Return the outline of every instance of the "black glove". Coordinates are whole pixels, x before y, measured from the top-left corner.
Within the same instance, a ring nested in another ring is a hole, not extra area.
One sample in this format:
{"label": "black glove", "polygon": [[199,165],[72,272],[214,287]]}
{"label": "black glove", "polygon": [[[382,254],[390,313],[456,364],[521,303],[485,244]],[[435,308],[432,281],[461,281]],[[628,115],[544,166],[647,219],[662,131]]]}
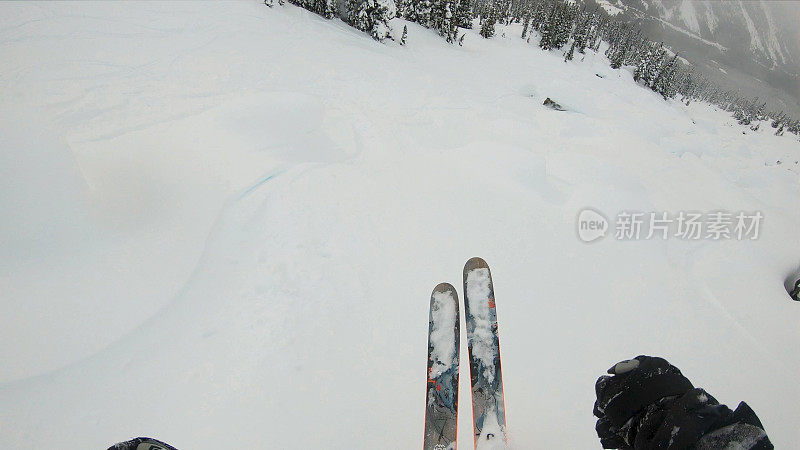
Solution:
{"label": "black glove", "polygon": [[798,279],[795,284],[795,285],[793,289],[790,293],[790,297],[794,300],[796,301],[800,301],[800,279]]}
{"label": "black glove", "polygon": [[730,444],[739,444],[738,448],[758,450],[773,448],[754,412],[744,402],[740,403],[735,412],[720,404],[709,394],[702,389],[693,387],[680,371],[662,358],[639,356],[634,359],[620,362],[607,371],[613,376],[604,375],[597,380],[596,387],[597,400],[594,407],[594,413],[598,418],[596,429],[603,448],[646,450],[653,449],[725,448]]}
{"label": "black glove", "polygon": [[678,369],[661,358],[645,356],[641,355],[632,360],[622,361],[606,371],[613,376],[604,375],[598,379],[595,386],[597,398],[594,407],[594,415],[598,418],[596,430],[604,448],[634,448],[635,438],[640,424],[637,416],[647,412],[647,407],[656,404],[666,398],[674,398],[684,394],[694,388]]}
{"label": "black glove", "polygon": [[177,449],[163,442],[150,438],[140,437],[127,441],[118,443],[108,448],[108,450],[177,450]]}

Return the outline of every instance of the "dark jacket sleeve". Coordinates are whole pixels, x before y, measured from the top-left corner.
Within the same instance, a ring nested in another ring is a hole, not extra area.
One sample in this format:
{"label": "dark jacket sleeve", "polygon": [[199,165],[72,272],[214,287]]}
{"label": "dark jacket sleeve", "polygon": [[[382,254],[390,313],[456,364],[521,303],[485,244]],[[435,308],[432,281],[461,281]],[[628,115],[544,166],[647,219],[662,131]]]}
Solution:
{"label": "dark jacket sleeve", "polygon": [[751,408],[742,401],[734,412],[726,406],[718,403],[710,394],[699,388],[694,388],[685,394],[669,401],[657,403],[640,415],[634,445],[634,450],[667,449],[681,449],[694,448],[701,450],[732,448],[748,450],[769,450],[774,448],[769,440],[761,422]]}

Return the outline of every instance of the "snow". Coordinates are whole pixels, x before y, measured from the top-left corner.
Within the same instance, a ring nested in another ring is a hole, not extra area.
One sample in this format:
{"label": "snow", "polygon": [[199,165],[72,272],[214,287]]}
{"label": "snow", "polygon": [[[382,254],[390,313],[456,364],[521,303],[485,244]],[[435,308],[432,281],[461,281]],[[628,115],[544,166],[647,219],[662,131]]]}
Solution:
{"label": "snow", "polygon": [[719,20],[715,14],[713,8],[708,5],[703,5],[704,7],[705,23],[710,33],[714,34],[719,24]]}
{"label": "snow", "polygon": [[739,5],[742,12],[742,16],[744,20],[748,30],[751,40],[750,45],[750,49],[756,51],[765,51],[764,46],[762,43],[755,25],[747,10],[741,0],[738,1]]}
{"label": "snow", "polygon": [[449,291],[441,291],[433,293],[433,304],[431,312],[433,327],[430,332],[430,342],[433,347],[431,353],[433,360],[437,362],[431,369],[430,378],[435,378],[451,368],[453,364],[458,362],[453,331],[456,324],[457,316],[457,301]]}
{"label": "snow", "polygon": [[[0,120],[2,127],[0,134],[0,148],[4,149],[0,156],[0,208],[3,212],[3,226],[0,230],[0,241],[4,244],[0,249],[0,258],[6,265],[15,255],[24,251],[29,259],[42,256],[48,246],[73,240],[81,240],[81,235],[88,230],[88,212],[84,194],[88,188],[68,147],[53,132],[32,126],[24,115],[5,114]],[[60,227],[52,227],[51,223],[59,223]]]}
{"label": "snow", "polygon": [[497,422],[497,412],[491,407],[486,410],[486,420],[484,421],[480,436],[477,437],[475,446],[476,450],[504,450],[510,448],[506,441],[505,431],[501,425]]}
{"label": "snow", "polygon": [[[778,27],[776,26],[775,21],[770,8],[764,7],[763,10],[767,25],[765,40],[766,49],[770,57],[774,61],[774,65],[781,64],[787,65],[788,55],[784,54],[783,46],[779,37]],[[762,0],[762,6],[766,6]]]}
{"label": "snow", "polygon": [[475,327],[469,338],[469,342],[472,348],[472,357],[482,362],[484,370],[483,374],[488,383],[494,382],[495,374],[495,359],[497,355],[497,349],[495,344],[489,305],[491,292],[490,287],[490,274],[489,269],[483,268],[469,270],[466,281],[466,296],[469,300],[469,312]]}
{"label": "snow", "polygon": [[613,16],[618,14],[624,12],[624,9],[619,6],[613,4],[608,0],[598,0],[597,2],[599,6],[605,10],[609,15]]}
{"label": "snow", "polygon": [[[729,1],[725,2],[686,0],[663,2],[659,0],[646,0],[641,5],[645,12],[649,9],[648,3],[652,3],[658,12],[654,17],[673,29],[710,45],[716,46],[722,51],[727,51],[726,47],[713,43],[713,37],[719,29],[721,17],[728,21],[741,21],[747,35],[745,39],[749,40],[750,50],[760,57],[769,59],[774,67],[780,64],[786,65],[790,55],[782,44],[781,33],[774,16],[776,10],[772,2],[761,0],[757,1]],[[774,68],[764,65],[767,69]],[[705,40],[702,36],[712,40]]]}
{"label": "snow", "polygon": [[672,428],[668,446],[670,446],[672,445],[674,441],[674,437],[680,432],[680,427],[676,426],[673,426],[673,430]]}
{"label": "snow", "polygon": [[[425,395],[428,311],[431,288],[441,281],[459,282],[464,261],[477,254],[488,260],[498,292],[507,426],[515,448],[597,448],[592,412],[595,379],[613,363],[644,353],[663,356],[728,406],[744,399],[757,412],[777,448],[797,448],[800,396],[797,303],[789,300],[781,283],[800,263],[797,136],[739,127],[728,114],[699,103],[668,102],[633,83],[629,70],[612,70],[603,56],[590,53],[566,64],[559,52],[546,53],[518,38],[518,24],[485,41],[469,30],[463,47],[446,44],[436,33],[408,23],[409,45],[380,44],[338,21],[328,21],[291,5],[268,8],[259,2],[66,3],[0,3],[0,137],[0,202],[0,429],[0,449],[58,448],[71,441],[95,449],[138,435],[150,435],[182,449],[256,448],[414,448],[421,442]],[[742,210],[764,213],[763,234],[755,241],[617,241],[611,236],[588,245],[576,237],[575,218],[587,206],[612,217],[619,211]],[[465,447],[472,441],[468,366],[461,364],[459,439]],[[569,109],[556,113],[541,104],[548,96]]]}
{"label": "snow", "polygon": [[697,450],[712,450],[721,446],[720,442],[727,443],[725,450],[746,450],[751,448],[762,438],[764,433],[761,429],[752,426],[730,425],[710,433],[705,439],[707,442],[700,442]]}
{"label": "snow", "polygon": [[686,25],[690,31],[698,35],[700,34],[700,27],[697,18],[697,12],[692,1],[688,0],[682,0],[677,9],[682,23]]}
{"label": "snow", "polygon": [[[669,21],[671,18],[671,13],[668,15],[666,20],[654,16],[654,18],[660,22],[664,25],[687,36],[691,37],[708,45],[713,46],[717,48],[721,51],[726,52],[728,49],[724,46],[718,43],[704,38],[699,35],[694,33],[691,31],[673,24]],[[694,19],[696,22],[696,17]],[[699,23],[697,26],[699,27]]]}

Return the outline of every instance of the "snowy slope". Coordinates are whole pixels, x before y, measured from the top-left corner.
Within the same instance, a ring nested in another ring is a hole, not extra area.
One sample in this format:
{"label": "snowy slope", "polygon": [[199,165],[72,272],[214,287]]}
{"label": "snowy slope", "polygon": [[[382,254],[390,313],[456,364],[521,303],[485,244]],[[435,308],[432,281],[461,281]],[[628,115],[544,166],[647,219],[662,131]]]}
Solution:
{"label": "snowy slope", "polygon": [[[328,21],[293,6],[267,8],[258,2],[233,3],[0,3],[1,163],[0,222],[0,448],[97,448],[134,435],[152,435],[184,449],[243,448],[417,448],[422,439],[428,306],[431,289],[442,280],[458,285],[464,261],[479,254],[491,264],[498,303],[508,426],[515,448],[597,448],[592,411],[595,378],[614,362],[642,353],[663,355],[725,403],[746,400],[758,412],[777,448],[798,447],[798,307],[783,292],[782,278],[800,263],[797,137],[750,131],[706,105],[665,102],[593,53],[568,64],[520,39],[515,25],[488,41],[469,31],[463,47],[449,45],[433,33],[409,23],[409,45],[380,44],[337,21]],[[610,237],[589,246],[576,238],[575,217],[587,205],[612,216],[619,211],[758,210],[764,214],[763,234],[756,241],[618,241]],[[471,441],[471,416],[462,408],[458,434],[463,447]],[[540,105],[549,96],[570,110],[558,113]]]}

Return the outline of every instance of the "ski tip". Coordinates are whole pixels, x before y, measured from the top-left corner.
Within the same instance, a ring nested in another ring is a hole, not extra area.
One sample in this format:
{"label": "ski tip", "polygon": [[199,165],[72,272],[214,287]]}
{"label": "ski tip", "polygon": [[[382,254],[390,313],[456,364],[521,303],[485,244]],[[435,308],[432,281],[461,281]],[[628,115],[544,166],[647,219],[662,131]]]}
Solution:
{"label": "ski tip", "polygon": [[438,292],[449,292],[453,293],[456,297],[455,298],[457,299],[457,295],[455,288],[450,284],[448,283],[439,283],[434,289],[432,293],[432,295]]}
{"label": "ski tip", "polygon": [[466,262],[463,273],[465,277],[472,270],[480,268],[484,268],[488,269],[489,267],[485,260],[479,257],[473,257]]}

